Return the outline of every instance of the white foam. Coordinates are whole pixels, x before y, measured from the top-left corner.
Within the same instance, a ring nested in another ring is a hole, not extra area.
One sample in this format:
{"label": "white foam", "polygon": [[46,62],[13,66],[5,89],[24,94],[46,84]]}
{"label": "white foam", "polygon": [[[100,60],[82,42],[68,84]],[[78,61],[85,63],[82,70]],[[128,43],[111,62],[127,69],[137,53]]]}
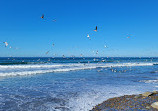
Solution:
{"label": "white foam", "polygon": [[69,64],[47,64],[31,65],[8,65],[6,66],[0,65],[0,76],[11,76],[22,75],[26,75],[39,74],[43,73],[60,72],[69,71],[82,70],[91,69],[100,68],[117,67],[124,67],[141,66],[151,66],[155,63],[96,63],[98,64],[94,63],[86,64],[76,63],[72,64],[68,63]]}
{"label": "white foam", "polygon": [[81,64],[67,64],[69,65],[65,64],[64,65],[60,64],[52,64],[54,65],[50,64],[50,65],[45,64],[45,65],[40,64],[38,65],[9,65],[3,66],[5,65],[0,65],[0,69],[13,69],[17,68],[20,69],[33,68],[52,68],[56,67],[69,66],[78,66]]}
{"label": "white foam", "polygon": [[[139,87],[132,86],[128,86],[112,87],[108,86],[102,87],[97,86],[93,91],[89,92],[85,92],[77,97],[75,98],[71,98],[69,102],[69,105],[68,105],[71,109],[73,111],[88,111],[90,110],[95,106],[100,103],[101,103],[106,100],[113,97],[117,97],[125,95],[138,94],[142,93],[144,91],[139,91]],[[112,93],[114,94],[111,94]]]}
{"label": "white foam", "polygon": [[158,80],[143,80],[139,82],[151,83],[158,83]]}

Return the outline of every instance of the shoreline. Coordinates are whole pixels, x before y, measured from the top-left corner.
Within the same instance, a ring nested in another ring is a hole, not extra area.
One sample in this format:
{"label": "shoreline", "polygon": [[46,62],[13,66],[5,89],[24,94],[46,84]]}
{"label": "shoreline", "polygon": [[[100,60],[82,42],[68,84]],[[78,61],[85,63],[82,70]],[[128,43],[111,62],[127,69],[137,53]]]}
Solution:
{"label": "shoreline", "polygon": [[89,111],[114,111],[119,110],[124,111],[131,110],[131,111],[135,110],[135,111],[137,110],[142,111],[140,110],[147,111],[158,111],[158,91],[154,91],[152,92],[146,92],[141,94],[135,95],[126,95],[118,97],[116,97],[108,99],[101,103],[97,105],[91,110]]}

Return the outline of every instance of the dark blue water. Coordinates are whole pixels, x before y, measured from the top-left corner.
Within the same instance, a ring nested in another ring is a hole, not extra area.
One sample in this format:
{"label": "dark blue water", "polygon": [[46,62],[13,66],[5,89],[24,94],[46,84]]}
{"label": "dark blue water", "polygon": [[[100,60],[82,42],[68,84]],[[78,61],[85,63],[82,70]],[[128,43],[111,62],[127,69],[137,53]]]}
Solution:
{"label": "dark blue water", "polygon": [[99,103],[100,103],[109,98],[126,94],[136,94],[148,91],[158,90],[158,64],[158,58],[0,58],[0,110],[5,111],[55,111],[85,111],[89,110]]}

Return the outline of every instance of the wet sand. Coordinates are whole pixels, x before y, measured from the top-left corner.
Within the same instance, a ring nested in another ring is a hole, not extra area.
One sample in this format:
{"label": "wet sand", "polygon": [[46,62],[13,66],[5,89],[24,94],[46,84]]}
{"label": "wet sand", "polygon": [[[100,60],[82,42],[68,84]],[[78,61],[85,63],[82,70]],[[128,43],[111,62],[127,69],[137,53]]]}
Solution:
{"label": "wet sand", "polygon": [[141,94],[137,95],[126,95],[119,97],[111,98],[107,100],[100,104],[99,104],[92,109],[91,111],[143,111],[141,110],[146,111],[158,111],[158,109],[153,108],[151,105],[152,103],[157,102],[158,102],[158,93],[157,91],[153,91],[155,92]]}

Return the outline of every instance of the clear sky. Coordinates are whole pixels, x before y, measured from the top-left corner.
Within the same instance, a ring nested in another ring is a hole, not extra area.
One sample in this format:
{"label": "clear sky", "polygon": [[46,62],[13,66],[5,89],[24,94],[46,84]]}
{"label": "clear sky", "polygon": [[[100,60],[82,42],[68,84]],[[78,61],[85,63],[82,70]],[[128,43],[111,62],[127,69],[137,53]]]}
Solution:
{"label": "clear sky", "polygon": [[[158,56],[158,0],[0,0],[0,57],[13,56],[33,57],[56,56],[62,56],[63,54],[66,56],[80,56],[81,53],[85,56],[114,56],[118,57],[131,56]],[[9,43],[9,47],[5,47],[3,42],[7,41]],[[93,31],[97,25],[99,30],[96,32]],[[90,34],[91,40],[87,39],[87,34]],[[44,19],[41,19],[42,14],[44,14]],[[104,48],[104,44],[108,46],[108,48]],[[45,54],[47,51],[51,51],[47,55]],[[126,38],[129,36],[126,34],[130,34],[130,38]],[[56,22],[53,22],[53,19],[56,19]],[[95,53],[98,49],[98,54]],[[52,47],[53,42],[55,45]],[[8,48],[11,46],[13,48]]]}

